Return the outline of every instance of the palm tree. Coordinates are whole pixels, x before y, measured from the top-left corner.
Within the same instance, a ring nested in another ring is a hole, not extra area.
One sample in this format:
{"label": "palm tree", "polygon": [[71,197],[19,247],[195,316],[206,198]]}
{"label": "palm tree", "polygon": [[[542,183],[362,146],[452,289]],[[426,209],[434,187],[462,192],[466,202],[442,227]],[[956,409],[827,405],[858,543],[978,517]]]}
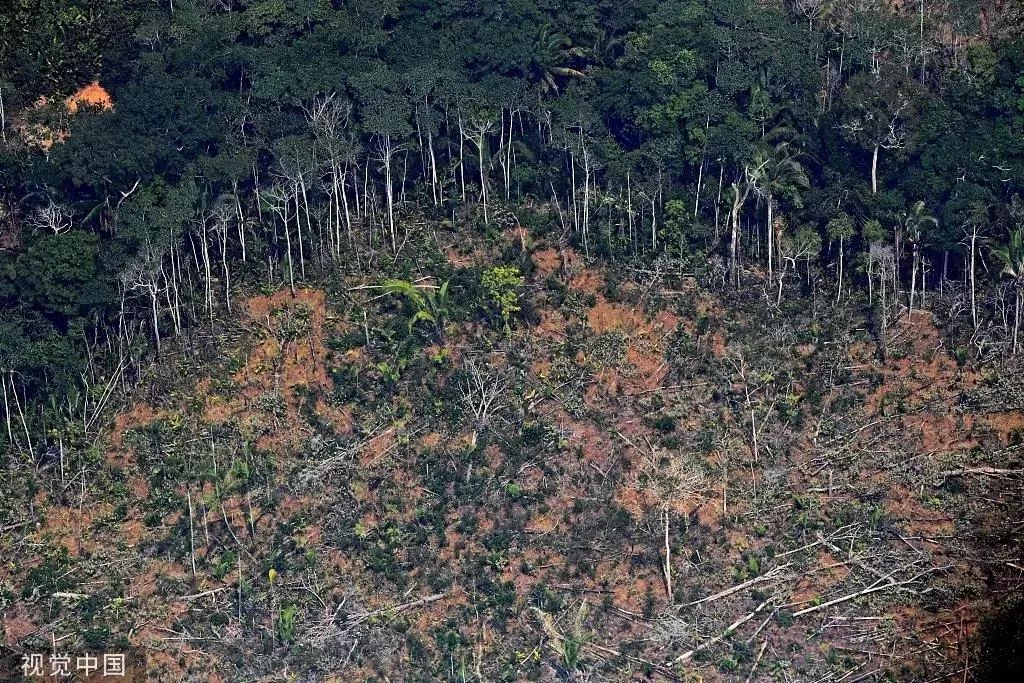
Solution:
{"label": "palm tree", "polygon": [[448,296],[449,281],[445,281],[438,289],[414,284],[404,280],[388,279],[381,285],[386,293],[405,297],[414,307],[415,311],[408,321],[410,334],[415,324],[422,320],[432,324],[439,341],[444,342],[445,324],[449,315]]}
{"label": "palm tree", "polygon": [[991,248],[991,254],[1002,266],[1001,275],[1011,278],[1013,282],[1015,293],[1015,308],[1012,347],[1012,354],[1018,353],[1018,335],[1020,323],[1022,300],[1024,296],[1024,231],[1019,228],[1011,233],[1008,243],[1004,246]]}
{"label": "palm tree", "polygon": [[572,60],[586,57],[589,52],[585,48],[574,46],[571,38],[563,33],[553,30],[550,24],[545,24],[540,30],[534,45],[533,70],[543,93],[548,94],[558,93],[558,78],[583,78],[585,73],[571,66]]}
{"label": "palm tree", "polygon": [[767,208],[767,261],[769,282],[773,278],[775,255],[775,213],[778,198],[786,197],[797,207],[803,206],[799,190],[808,188],[810,183],[800,158],[803,153],[788,141],[782,141],[771,147],[763,147],[756,152],[754,166],[760,170],[754,178],[755,191],[766,200]]}
{"label": "palm tree", "polygon": [[918,201],[907,211],[901,212],[899,219],[900,228],[905,239],[911,244],[913,252],[912,275],[908,317],[912,312],[915,298],[917,274],[920,266],[921,243],[925,226],[938,226],[938,221],[935,217],[925,213],[925,205],[924,201]]}

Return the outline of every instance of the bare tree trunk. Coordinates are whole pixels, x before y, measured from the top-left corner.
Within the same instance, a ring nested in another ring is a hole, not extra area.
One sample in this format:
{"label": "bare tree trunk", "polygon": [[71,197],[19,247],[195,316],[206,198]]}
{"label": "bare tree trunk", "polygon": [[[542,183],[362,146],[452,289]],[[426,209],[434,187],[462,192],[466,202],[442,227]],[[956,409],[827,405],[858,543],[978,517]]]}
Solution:
{"label": "bare tree trunk", "polygon": [[203,269],[205,288],[205,300],[208,316],[212,326],[213,314],[212,270],[208,244],[208,233],[207,224],[208,216],[201,216],[201,250],[203,261]]}
{"label": "bare tree trunk", "polygon": [[651,229],[652,247],[652,252],[657,251],[657,233],[656,208],[657,194],[651,196],[650,201],[651,201],[652,217]]}
{"label": "bare tree trunk", "polygon": [[460,112],[458,123],[460,133],[459,146],[459,177],[461,188],[461,194],[463,203],[466,203],[466,195],[464,151],[464,143],[466,136],[462,117]]}
{"label": "bare tree trunk", "polygon": [[971,310],[974,332],[977,333],[978,327],[978,320],[976,300],[976,269],[975,265],[976,259],[976,243],[978,235],[977,227],[973,226],[970,235],[970,264],[969,269]]}
{"label": "bare tree trunk", "polygon": [[304,256],[303,235],[302,231],[301,210],[302,206],[300,202],[300,185],[297,179],[293,184],[294,192],[294,196],[295,212],[294,216],[297,229],[297,243],[300,266],[300,275],[305,280]]}
{"label": "bare tree trunk", "polygon": [[443,193],[439,193],[438,188],[437,162],[433,146],[432,132],[428,130],[427,141],[429,153],[429,157],[432,198],[435,206],[443,205]]}
{"label": "bare tree trunk", "polygon": [[488,190],[486,169],[484,163],[484,146],[486,139],[485,133],[481,131],[476,138],[476,142],[478,149],[478,155],[479,171],[481,187],[481,198],[483,206],[485,225],[489,225],[488,202]]}
{"label": "bare tree trunk", "polygon": [[701,161],[699,169],[695,200],[694,215],[695,219],[698,216],[700,204],[700,196],[702,188],[706,158],[707,147],[709,138],[708,133],[710,125],[710,113],[706,117],[705,138],[704,147],[702,153]]}
{"label": "bare tree trunk", "polygon": [[27,426],[27,421],[17,391],[13,378],[13,371],[8,373],[11,389],[26,439],[27,446],[31,457],[34,461],[34,450],[29,430]]}
{"label": "bare tree trunk", "polygon": [[670,604],[674,603],[672,580],[671,561],[671,550],[669,536],[669,520],[670,514],[667,506],[663,511],[664,537],[664,548],[665,552],[664,567],[664,573],[666,584],[667,597]]}
{"label": "bare tree trunk", "polygon": [[769,193],[767,197],[767,252],[768,281],[771,282],[773,278],[774,246],[774,218],[773,211],[774,205],[773,196]]}
{"label": "bare tree trunk", "polygon": [[[839,241],[838,277],[838,281],[836,301],[837,305],[840,302],[842,293],[843,281],[843,265],[844,253],[843,244],[844,240],[843,236],[839,236]],[[869,282],[870,280],[870,273],[869,275]]]}
{"label": "bare tree trunk", "polygon": [[288,273],[288,278],[290,290],[294,297],[295,292],[294,273],[292,252],[292,248],[288,223],[288,206],[291,198],[286,195],[286,191],[282,190],[278,199],[273,208],[281,220],[283,225],[286,245],[286,254]]}
{"label": "bare tree trunk", "polygon": [[391,166],[393,157],[396,149],[389,135],[384,134],[380,139],[380,159],[384,173],[385,187],[385,197],[387,206],[389,235],[393,254],[397,254],[398,249],[394,215],[394,192]]}
{"label": "bare tree trunk", "polygon": [[589,257],[589,216],[590,186],[591,168],[589,162],[590,158],[581,131],[581,147],[583,156],[584,168],[584,188],[583,207],[582,230],[585,254]]}
{"label": "bare tree trunk", "polygon": [[574,229],[578,234],[580,231],[580,223],[577,196],[575,162],[575,156],[570,149],[569,153],[571,190],[571,203]]}
{"label": "bare tree trunk", "polygon": [[222,269],[224,276],[224,284],[226,308],[229,314],[231,310],[230,295],[230,277],[227,254],[228,248],[228,226],[226,221],[222,224],[221,237],[221,253]]}
{"label": "bare tree trunk", "polygon": [[913,249],[912,264],[912,274],[909,301],[908,318],[912,315],[914,304],[916,289],[916,282],[920,259],[919,252],[919,248],[917,244],[915,244]]}
{"label": "bare tree trunk", "polygon": [[1021,312],[1022,300],[1024,297],[1024,292],[1019,286],[1015,285],[1015,309],[1014,318],[1013,341],[1013,354],[1016,355],[1019,349],[1018,342]]}
{"label": "bare tree trunk", "polygon": [[[352,246],[352,236],[351,217],[349,205],[347,199],[347,190],[346,190],[348,170],[348,165],[346,161],[346,167],[341,177],[339,189],[341,194],[341,199],[344,212],[347,239],[350,249]],[[358,176],[357,172],[354,176],[354,182]]]}
{"label": "bare tree trunk", "polygon": [[[881,332],[883,356],[887,356],[887,326],[888,322],[887,317],[886,302],[887,298],[886,285],[890,278],[890,274],[885,272],[883,267],[880,278],[880,292]],[[894,298],[898,295],[894,294]]]}
{"label": "bare tree trunk", "polygon": [[630,177],[630,172],[626,170],[626,221],[629,226],[630,238],[630,244],[633,248],[633,253],[636,254],[636,243],[633,238],[633,186]]}
{"label": "bare tree trunk", "polygon": [[4,375],[0,375],[0,384],[2,384],[6,426],[9,444],[13,446],[14,442],[13,438],[12,421],[12,416],[8,400],[6,383],[3,379]]}
{"label": "bare tree trunk", "polygon": [[739,182],[733,182],[733,204],[730,214],[731,233],[730,250],[730,279],[733,286],[737,288],[739,284],[738,263],[738,257],[740,233],[740,218],[742,211],[743,205],[746,199],[746,192],[741,193]]}
{"label": "bare tree trunk", "polygon": [[159,330],[158,313],[158,296],[159,294],[157,286],[154,284],[149,290],[151,301],[151,307],[152,321],[156,345],[157,355],[159,356],[161,352],[161,338]]}
{"label": "bare tree trunk", "polygon": [[256,201],[257,217],[261,223],[263,219],[262,214],[262,203],[260,195],[260,184],[258,172],[258,165],[254,161],[253,166],[254,192]]}
{"label": "bare tree trunk", "polygon": [[877,184],[877,168],[880,146],[876,144],[873,151],[871,172],[872,190],[872,194],[877,194],[878,185]]}

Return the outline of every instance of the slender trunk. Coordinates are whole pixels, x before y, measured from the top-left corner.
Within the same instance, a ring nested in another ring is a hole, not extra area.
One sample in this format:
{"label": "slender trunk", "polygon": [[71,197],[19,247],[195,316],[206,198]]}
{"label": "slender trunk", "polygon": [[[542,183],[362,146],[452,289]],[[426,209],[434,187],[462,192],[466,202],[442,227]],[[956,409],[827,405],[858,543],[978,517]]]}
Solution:
{"label": "slender trunk", "polygon": [[927,276],[929,263],[926,258],[921,258],[920,261],[921,295],[920,306],[921,310],[925,310],[927,307],[926,299],[927,293]]}
{"label": "slender trunk", "polygon": [[241,259],[244,264],[247,259],[246,232],[246,223],[244,213],[239,196],[237,182],[234,185],[234,191],[237,219],[238,221],[237,228],[241,251]]}
{"label": "slender trunk", "polygon": [[[839,238],[839,249],[838,272],[838,281],[836,301],[837,305],[840,302],[842,293],[843,281],[843,262],[844,254],[843,243],[844,239],[841,235]],[[870,281],[870,274],[869,279]]]}
{"label": "slender trunk", "polygon": [[462,118],[460,113],[458,121],[460,135],[459,140],[459,178],[461,189],[461,194],[464,205],[466,201],[465,167],[464,154],[464,143],[466,135]]}
{"label": "slender trunk", "polygon": [[775,303],[776,307],[780,306],[783,292],[783,288],[784,278],[786,274],[786,269],[785,258],[782,263],[781,262],[777,280],[777,295]]}
{"label": "slender trunk", "polygon": [[260,184],[258,172],[258,166],[254,161],[253,166],[254,190],[257,212],[257,218],[261,223],[263,219],[262,212],[262,203],[260,195]]}
{"label": "slender trunk", "polygon": [[392,158],[394,151],[391,141],[390,136],[385,135],[384,138],[382,153],[383,168],[385,176],[385,197],[387,205],[389,233],[392,249],[392,253],[397,254],[397,241],[394,217],[394,194],[391,167]]}
{"label": "slender trunk", "polygon": [[1022,300],[1024,297],[1024,292],[1019,286],[1015,286],[1015,309],[1014,318],[1013,341],[1013,354],[1016,355],[1019,349],[1018,342],[1021,312]]}
{"label": "slender trunk", "polygon": [[630,172],[626,170],[626,221],[629,226],[630,238],[630,246],[633,247],[633,253],[636,254],[636,243],[633,239],[633,185],[630,179]]}
{"label": "slender trunk", "polygon": [[27,446],[31,457],[34,461],[34,449],[32,443],[30,432],[27,425],[27,421],[17,391],[13,378],[13,372],[8,372],[11,389],[26,439]]}
{"label": "slender trunk", "polygon": [[969,269],[970,287],[971,312],[974,331],[976,333],[978,329],[978,320],[976,300],[976,276],[975,261],[976,252],[977,228],[971,231],[970,240],[970,265]]}
{"label": "slender trunk", "polygon": [[720,173],[716,200],[715,209],[715,218],[714,239],[716,246],[720,238],[720,217],[721,201],[724,177],[724,165],[720,164]]}
{"label": "slender trunk", "polygon": [[226,223],[222,224],[221,238],[221,255],[222,269],[224,276],[224,283],[226,310],[231,313],[230,292],[230,277],[227,254],[228,246],[228,227]]}
{"label": "slender trunk", "polygon": [[652,248],[652,252],[657,251],[657,233],[656,210],[656,195],[651,197],[652,220],[651,227]]}
{"label": "slender trunk", "polygon": [[[345,219],[346,234],[349,247],[351,249],[353,245],[352,228],[352,218],[349,205],[347,198],[347,184],[348,166],[346,162],[346,167],[341,177],[340,190],[341,194],[341,198]],[[353,173],[354,192],[358,177],[358,173]],[[358,205],[358,195],[355,196],[356,200]]]}
{"label": "slender trunk", "polygon": [[[888,325],[886,304],[887,300],[887,289],[886,285],[890,278],[890,274],[884,272],[884,269],[880,275],[880,308],[881,336],[883,357],[887,357],[887,323]],[[898,295],[894,294],[894,299]]]}
{"label": "slender trunk", "polygon": [[949,251],[944,249],[943,254],[943,264],[942,275],[940,281],[939,293],[942,294],[944,290],[944,286],[948,279]]}
{"label": "slender trunk", "polygon": [[171,311],[175,334],[180,335],[182,330],[180,304],[178,281],[180,277],[178,260],[181,259],[177,253],[177,242],[172,239],[171,246],[169,253],[171,271],[170,278],[166,281],[167,291],[168,306]]}
{"label": "slender trunk", "polygon": [[908,313],[908,318],[910,317],[913,311],[916,289],[916,280],[919,267],[919,248],[916,243],[913,248],[912,265],[912,274],[910,286],[909,306]]}
{"label": "slender trunk", "polygon": [[284,231],[286,246],[286,253],[288,272],[289,285],[291,293],[294,297],[295,291],[294,274],[291,242],[288,224],[288,201],[286,198],[279,214],[282,220]]}
{"label": "slender trunk", "polygon": [[212,325],[213,316],[212,271],[211,260],[209,252],[207,223],[207,219],[204,215],[201,220],[202,229],[201,240],[201,250],[203,261],[203,270],[205,285],[205,299],[208,316]]}
{"label": "slender trunk", "polygon": [[512,145],[514,118],[518,111],[509,109],[509,124],[508,133],[506,141],[506,160],[505,165],[506,201],[510,201],[511,197],[511,182],[514,163],[514,151]]}
{"label": "slender trunk", "polygon": [[733,204],[730,214],[731,231],[730,254],[730,279],[733,286],[737,288],[739,284],[738,263],[738,256],[740,233],[740,221],[743,205],[746,199],[747,193],[743,191],[742,195],[738,182],[733,182]]}
{"label": "slender trunk", "polygon": [[481,198],[483,206],[485,225],[489,225],[488,202],[488,197],[487,176],[484,161],[484,147],[486,139],[484,133],[480,132],[476,140],[478,151],[479,172],[481,188]]}
{"label": "slender trunk", "polygon": [[873,151],[871,172],[872,194],[877,194],[878,187],[877,184],[877,168],[880,146],[876,144]]}
{"label": "slender trunk", "polygon": [[7,390],[5,381],[3,381],[3,375],[0,375],[0,384],[2,384],[6,426],[8,437],[8,442],[13,446],[14,442],[13,438],[12,421],[12,417],[8,400]]}
{"label": "slender trunk", "polygon": [[695,201],[694,214],[695,219],[699,215],[700,199],[706,162],[706,155],[709,137],[708,133],[710,125],[710,111],[706,117],[705,138],[699,170]]}
{"label": "slender trunk", "polygon": [[297,229],[297,243],[300,266],[300,276],[305,280],[304,253],[304,244],[301,215],[302,206],[300,202],[301,190],[299,182],[295,182],[293,187],[294,195],[295,212],[294,216]]}
{"label": "slender trunk", "polygon": [[157,355],[159,356],[161,352],[161,340],[158,321],[158,294],[159,294],[157,285],[155,283],[149,287],[149,291],[151,299],[151,305],[152,321],[156,345]]}
{"label": "slender trunk", "polygon": [[590,190],[590,179],[591,173],[589,161],[589,154],[583,141],[581,135],[581,143],[584,165],[584,188],[582,229],[585,253],[589,258],[589,212]]}
{"label": "slender trunk", "polygon": [[0,88],[0,138],[6,143],[6,119],[2,88]]}
{"label": "slender trunk", "polygon": [[769,193],[767,199],[767,257],[768,279],[771,283],[773,276],[774,248],[774,220],[773,211],[774,203],[772,195]]}
{"label": "slender trunk", "polygon": [[672,581],[671,562],[671,552],[669,532],[669,520],[670,514],[667,506],[663,511],[664,537],[664,548],[665,552],[664,567],[664,572],[668,602],[671,604],[674,602]]}
{"label": "slender trunk", "polygon": [[369,168],[370,164],[368,158],[364,167],[363,188],[363,205],[361,218],[362,217],[365,221],[369,215]]}
{"label": "slender trunk", "polygon": [[571,192],[571,201],[574,229],[578,234],[580,231],[580,225],[577,195],[575,164],[575,155],[570,151],[569,154],[570,170]]}
{"label": "slender trunk", "polygon": [[874,261],[869,251],[868,264],[868,273],[869,295],[869,306],[873,304],[873,295]]}
{"label": "slender trunk", "polygon": [[431,189],[433,202],[435,206],[439,205],[443,205],[443,193],[439,198],[438,186],[437,163],[433,146],[432,133],[428,129],[427,140],[429,154]]}

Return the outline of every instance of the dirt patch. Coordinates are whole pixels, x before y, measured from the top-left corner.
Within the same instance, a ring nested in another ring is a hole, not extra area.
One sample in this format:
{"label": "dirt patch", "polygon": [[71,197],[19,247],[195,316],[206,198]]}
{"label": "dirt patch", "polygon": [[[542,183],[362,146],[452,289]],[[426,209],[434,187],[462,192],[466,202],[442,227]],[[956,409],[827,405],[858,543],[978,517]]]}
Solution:
{"label": "dirt patch", "polygon": [[115,450],[120,449],[124,444],[124,437],[128,431],[146,426],[169,416],[167,411],[155,409],[148,403],[138,403],[126,412],[120,413],[115,417],[113,427],[109,436],[109,444]]}
{"label": "dirt patch", "polygon": [[560,271],[562,264],[562,257],[556,249],[550,248],[535,251],[531,256],[536,267],[536,279],[543,280]]}

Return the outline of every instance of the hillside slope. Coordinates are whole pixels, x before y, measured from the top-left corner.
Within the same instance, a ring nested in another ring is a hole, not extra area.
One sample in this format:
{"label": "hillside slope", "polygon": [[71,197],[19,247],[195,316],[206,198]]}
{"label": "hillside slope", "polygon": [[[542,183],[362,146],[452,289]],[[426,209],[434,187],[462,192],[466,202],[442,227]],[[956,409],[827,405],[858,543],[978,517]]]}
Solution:
{"label": "hillside slope", "polygon": [[[710,290],[661,261],[654,269],[605,268],[518,229],[487,243],[447,234],[420,257],[421,293],[447,282],[447,325],[410,320],[417,303],[363,279],[336,279],[327,287],[252,293],[217,330],[214,351],[199,365],[171,347],[86,460],[66,463],[63,452],[45,454],[37,471],[11,470],[14,495],[3,503],[27,521],[2,530],[5,641],[10,645],[128,643],[145,649],[152,676],[162,680],[806,680],[936,680],[978,672],[984,625],[1020,575],[1013,512],[1020,504],[1015,468],[1024,427],[1011,369],[963,366],[952,358],[929,312],[899,321],[883,360],[867,324],[814,295],[775,310],[760,299]],[[496,264],[522,272],[506,328],[485,274]]]}

